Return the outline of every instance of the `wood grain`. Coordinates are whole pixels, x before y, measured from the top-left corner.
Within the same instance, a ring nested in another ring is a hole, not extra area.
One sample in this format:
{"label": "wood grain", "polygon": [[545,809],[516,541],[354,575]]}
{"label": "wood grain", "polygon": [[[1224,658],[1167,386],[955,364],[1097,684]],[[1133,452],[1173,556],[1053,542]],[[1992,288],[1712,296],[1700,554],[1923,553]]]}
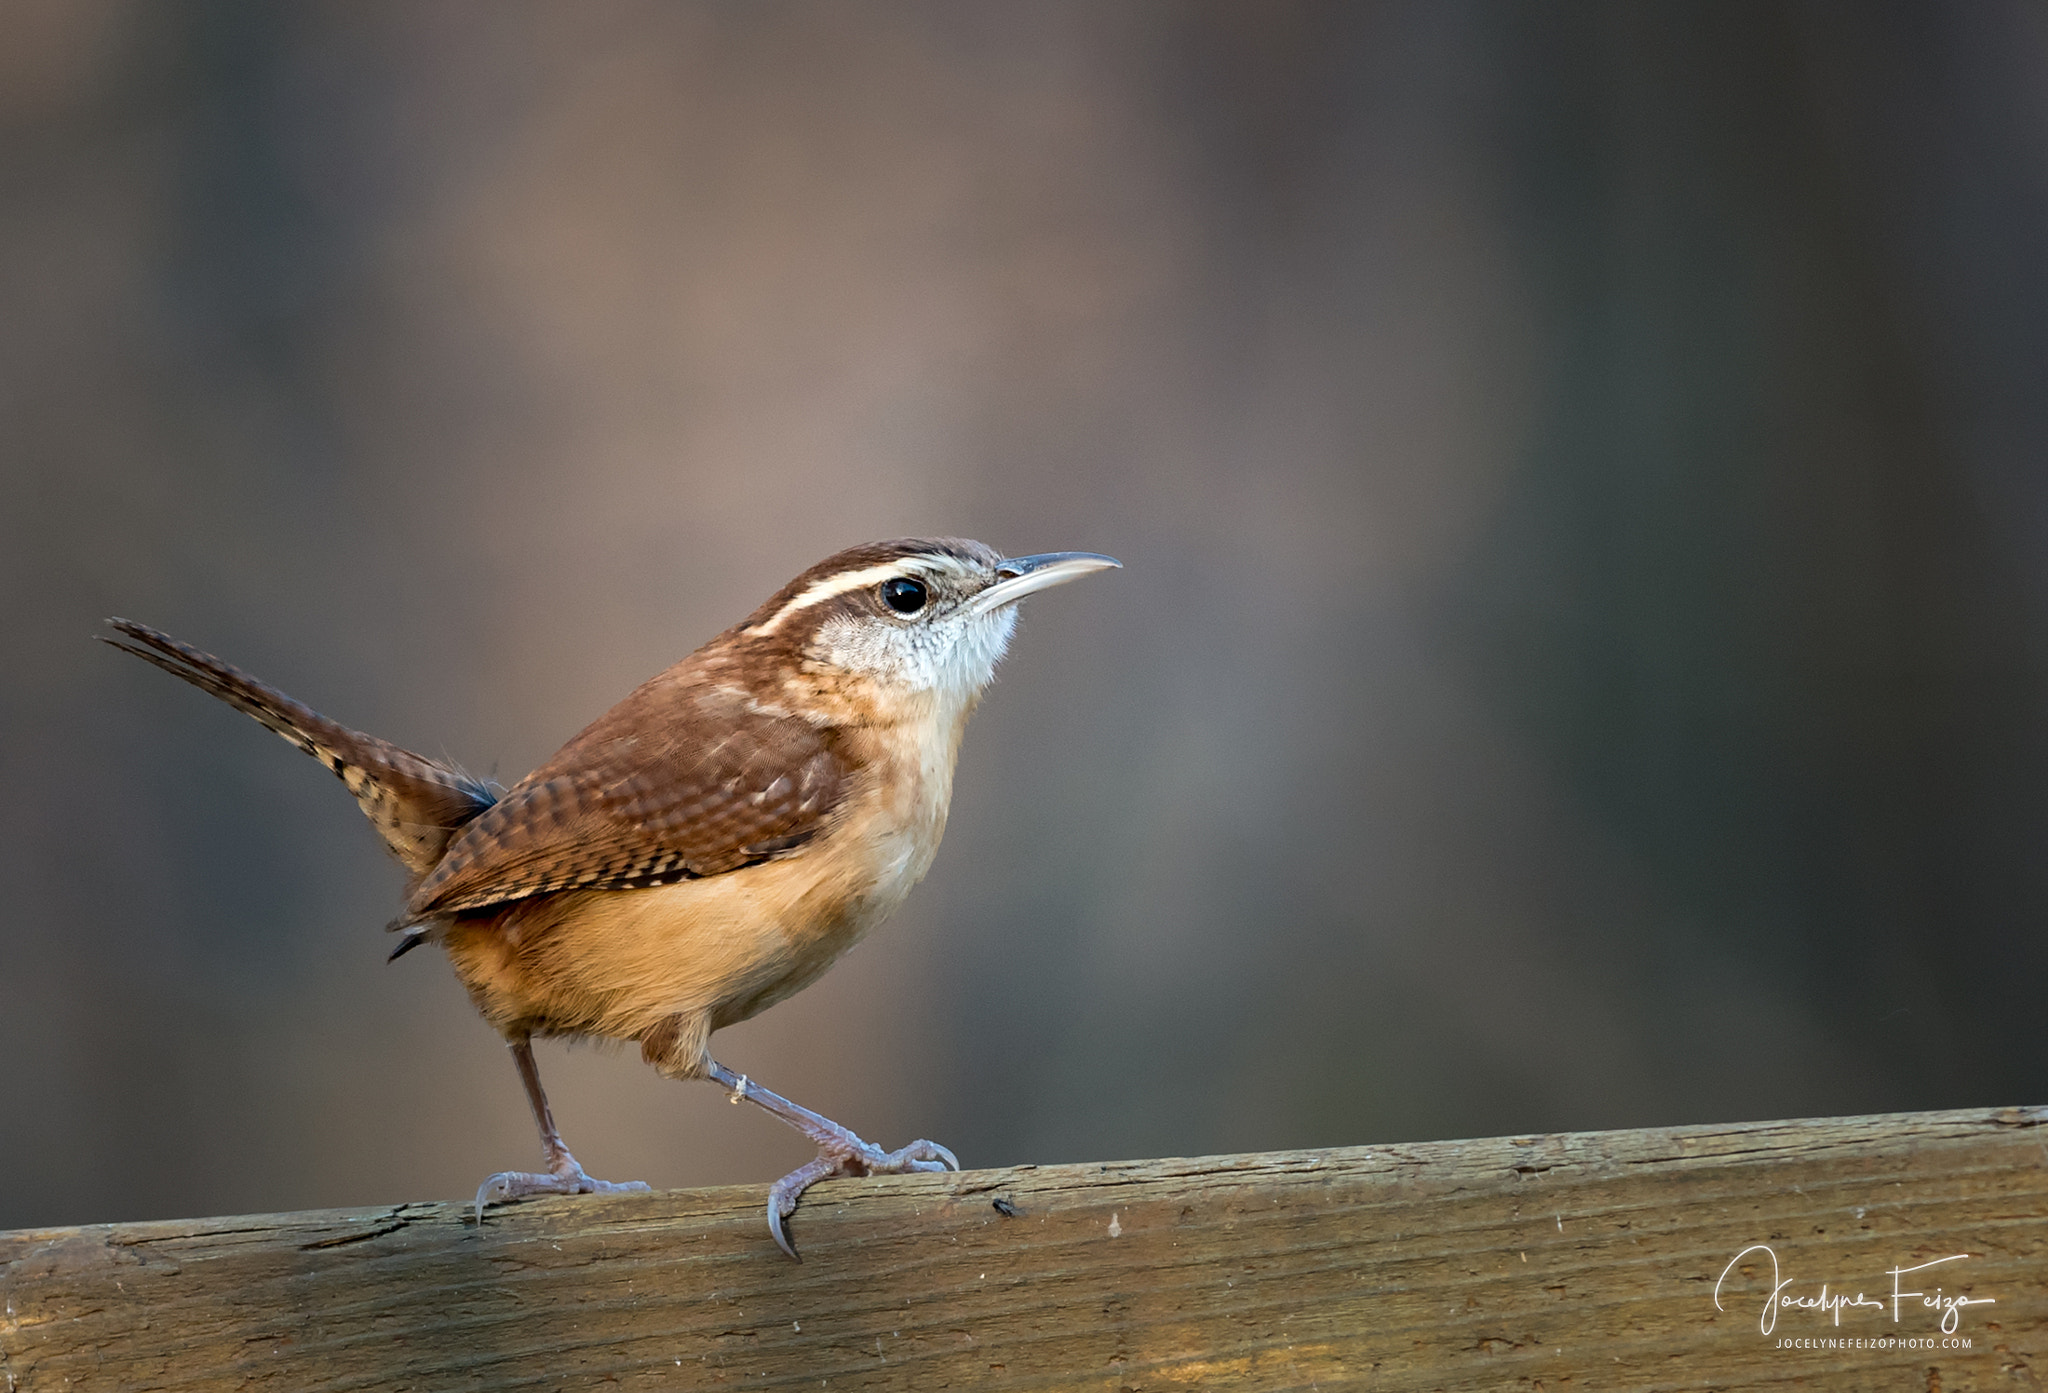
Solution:
{"label": "wood grain", "polygon": [[[1002,1170],[827,1183],[807,1195],[793,1226],[806,1261],[792,1265],[768,1241],[759,1187],[530,1201],[492,1212],[482,1227],[457,1203],[0,1233],[0,1369],[6,1389],[470,1390],[623,1388],[1046,1389],[1376,1389],[2037,1388],[2048,1365],[2048,1108],[2014,1108]],[[1713,1297],[1725,1265],[1754,1243],[1774,1249],[1787,1297],[1884,1297],[1884,1310],[1778,1308],[1772,1334],[1761,1331],[1772,1259],[1754,1250]],[[1970,1296],[1948,1337],[1919,1297],[1892,1313],[1889,1269],[1968,1254],[1900,1280],[1904,1290]],[[1928,1347],[1781,1348],[1781,1339],[1929,1340]]]}

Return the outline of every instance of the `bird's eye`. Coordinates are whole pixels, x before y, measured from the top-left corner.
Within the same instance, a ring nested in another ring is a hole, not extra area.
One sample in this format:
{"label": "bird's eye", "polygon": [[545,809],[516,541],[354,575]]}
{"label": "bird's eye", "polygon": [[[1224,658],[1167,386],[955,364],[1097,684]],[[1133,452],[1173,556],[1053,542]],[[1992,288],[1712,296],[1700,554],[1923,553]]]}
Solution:
{"label": "bird's eye", "polygon": [[926,586],[917,580],[902,578],[895,578],[881,583],[880,595],[884,603],[895,612],[906,615],[914,614],[923,608],[929,599]]}

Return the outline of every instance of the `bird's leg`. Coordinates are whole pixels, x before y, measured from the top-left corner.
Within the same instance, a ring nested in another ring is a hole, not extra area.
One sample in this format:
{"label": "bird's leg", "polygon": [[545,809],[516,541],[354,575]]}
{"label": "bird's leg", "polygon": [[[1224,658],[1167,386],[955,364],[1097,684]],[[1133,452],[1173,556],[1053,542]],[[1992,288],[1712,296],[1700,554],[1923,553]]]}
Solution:
{"label": "bird's leg", "polygon": [[728,1090],[732,1102],[751,1101],[798,1130],[819,1147],[820,1156],[774,1183],[766,1209],[770,1231],[779,1247],[793,1259],[799,1258],[784,1226],[804,1190],[815,1182],[833,1177],[959,1170],[959,1163],[949,1149],[927,1140],[918,1140],[894,1152],[884,1152],[841,1125],[788,1100],[712,1060],[705,1076]]}
{"label": "bird's leg", "polygon": [[528,1036],[523,1034],[508,1042],[539,1128],[546,1173],[503,1172],[489,1177],[476,1192],[475,1208],[480,1223],[486,1204],[539,1194],[607,1193],[650,1190],[645,1182],[608,1182],[589,1177],[563,1143],[541,1084]]}

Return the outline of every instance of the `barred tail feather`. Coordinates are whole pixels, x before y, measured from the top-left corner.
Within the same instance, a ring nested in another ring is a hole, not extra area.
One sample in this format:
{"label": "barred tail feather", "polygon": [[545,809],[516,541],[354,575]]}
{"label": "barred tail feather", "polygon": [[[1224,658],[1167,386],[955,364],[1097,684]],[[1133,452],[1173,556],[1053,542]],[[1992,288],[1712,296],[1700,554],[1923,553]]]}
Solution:
{"label": "barred tail feather", "polygon": [[340,725],[216,657],[145,625],[113,617],[106,623],[122,637],[101,636],[101,640],[186,681],[248,715],[323,764],[340,777],[395,855],[417,878],[425,875],[440,859],[455,831],[497,801],[492,786],[458,769]]}

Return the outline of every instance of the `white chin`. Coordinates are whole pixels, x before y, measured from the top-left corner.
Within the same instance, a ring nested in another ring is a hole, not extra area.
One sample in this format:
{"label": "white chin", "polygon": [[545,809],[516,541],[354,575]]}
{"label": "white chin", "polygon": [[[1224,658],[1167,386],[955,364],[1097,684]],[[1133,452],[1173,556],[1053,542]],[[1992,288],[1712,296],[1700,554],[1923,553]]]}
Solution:
{"label": "white chin", "polygon": [[970,617],[945,657],[943,673],[938,684],[964,695],[976,694],[989,683],[998,664],[1006,651],[1016,626],[1017,611],[1010,606],[993,612]]}
{"label": "white chin", "polygon": [[821,628],[818,645],[831,665],[904,685],[914,690],[938,692],[956,700],[971,697],[987,685],[1006,649],[1016,626],[1016,610],[1007,608],[990,613],[955,617],[943,627],[916,633],[834,619]]}

